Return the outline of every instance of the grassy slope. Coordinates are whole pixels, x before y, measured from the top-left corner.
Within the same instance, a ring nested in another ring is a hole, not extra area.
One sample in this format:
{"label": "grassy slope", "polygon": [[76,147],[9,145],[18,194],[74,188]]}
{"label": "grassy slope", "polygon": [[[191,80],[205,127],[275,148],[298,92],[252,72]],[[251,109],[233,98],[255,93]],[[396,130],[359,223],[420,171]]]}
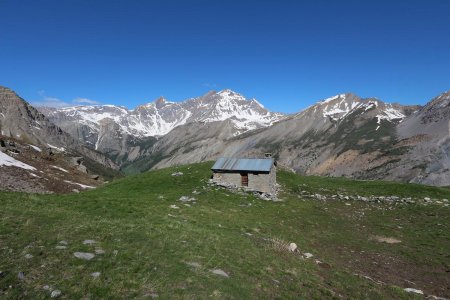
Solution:
{"label": "grassy slope", "polygon": [[[341,179],[297,176],[286,172],[279,172],[279,181],[283,186],[282,202],[266,202],[249,195],[237,194],[207,186],[210,164],[206,163],[151,172],[118,180],[98,189],[78,194],[62,195],[33,195],[14,193],[0,193],[0,272],[0,297],[15,298],[26,295],[36,298],[47,298],[50,293],[42,288],[45,284],[62,291],[62,296],[69,298],[119,298],[142,297],[157,293],[160,298],[315,298],[411,298],[396,286],[421,288],[444,297],[449,283],[444,268],[449,269],[449,208],[436,205],[404,205],[393,208],[385,204],[368,204],[353,201],[351,207],[337,201],[326,202],[304,199],[299,196],[299,189],[320,190],[322,194],[345,190],[350,194],[377,194],[450,198],[448,190],[411,185],[374,182],[358,182]],[[422,285],[402,284],[401,279],[380,277],[388,284],[378,284],[354,274],[369,275],[379,279],[378,269],[369,264],[376,256],[393,259],[390,265],[410,266],[419,277],[432,276],[440,288],[417,279]],[[303,259],[298,255],[281,250],[270,238],[297,243],[302,251],[312,253],[325,264],[316,264],[313,259]],[[106,253],[88,261],[79,260],[72,255],[77,251],[93,252],[95,246],[82,245],[84,239],[94,239]],[[403,241],[398,244],[379,243],[368,237],[374,235],[395,237]],[[184,195],[197,197],[197,203],[187,208],[178,199]],[[209,270],[217,267],[231,274],[229,278],[214,275]],[[68,248],[63,250],[54,249],[60,240],[68,241]],[[185,175],[178,177],[169,176],[176,170],[181,170]],[[21,281],[16,277],[19,271],[25,272],[25,280]],[[202,267],[191,267],[185,262],[198,262]],[[90,273],[101,272],[99,279],[92,279]],[[35,256],[29,260],[24,257],[27,252]],[[173,204],[179,205],[180,209],[169,208]],[[195,190],[200,191],[198,195],[191,194]]]}

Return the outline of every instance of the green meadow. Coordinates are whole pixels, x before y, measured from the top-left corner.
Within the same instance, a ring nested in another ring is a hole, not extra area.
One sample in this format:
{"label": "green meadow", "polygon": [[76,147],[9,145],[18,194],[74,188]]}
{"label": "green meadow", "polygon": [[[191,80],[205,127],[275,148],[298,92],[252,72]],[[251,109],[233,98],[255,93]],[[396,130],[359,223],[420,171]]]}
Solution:
{"label": "green meadow", "polygon": [[[0,298],[48,299],[55,290],[60,291],[60,299],[122,299],[126,298],[195,299],[211,298],[230,299],[409,299],[423,296],[405,292],[405,287],[421,290],[427,295],[450,297],[450,208],[443,199],[450,199],[450,189],[377,181],[356,181],[340,178],[306,177],[283,171],[278,172],[279,202],[261,200],[250,193],[231,191],[209,184],[211,162],[153,171],[116,180],[102,187],[76,194],[58,195],[42,195],[0,192]],[[416,203],[372,203],[354,200],[340,200],[330,197],[335,194],[369,196],[373,195],[407,197],[414,199]],[[95,254],[90,260],[74,257],[76,252]],[[327,196],[327,201],[304,196],[315,193]],[[288,250],[290,242],[299,246],[295,253]],[[183,172],[183,176],[170,176],[177,171]],[[433,200],[428,203],[422,201],[425,196]],[[185,202],[178,200],[183,196],[190,198]],[[313,256],[306,259],[305,252]]]}

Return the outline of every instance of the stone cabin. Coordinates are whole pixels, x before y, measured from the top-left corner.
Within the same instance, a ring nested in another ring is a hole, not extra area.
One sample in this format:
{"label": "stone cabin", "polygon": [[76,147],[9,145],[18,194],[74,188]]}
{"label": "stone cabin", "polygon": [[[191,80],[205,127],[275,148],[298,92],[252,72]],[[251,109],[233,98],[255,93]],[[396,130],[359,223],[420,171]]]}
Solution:
{"label": "stone cabin", "polygon": [[212,168],[213,174],[212,181],[218,184],[231,185],[238,187],[242,187],[259,192],[272,194],[276,194],[276,161],[272,158],[257,159],[237,158],[230,158],[222,157],[217,160]]}

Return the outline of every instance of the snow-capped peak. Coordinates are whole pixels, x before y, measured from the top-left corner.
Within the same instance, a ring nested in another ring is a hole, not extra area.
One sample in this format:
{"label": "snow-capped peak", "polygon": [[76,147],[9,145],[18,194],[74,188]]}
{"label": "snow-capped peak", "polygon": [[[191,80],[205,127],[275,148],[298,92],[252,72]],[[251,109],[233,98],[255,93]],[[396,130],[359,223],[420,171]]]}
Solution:
{"label": "snow-capped peak", "polygon": [[306,114],[313,116],[318,114],[325,119],[330,119],[334,121],[339,121],[356,112],[369,114],[369,117],[375,117],[379,120],[386,120],[390,122],[397,122],[405,118],[405,115],[397,105],[387,103],[375,98],[363,99],[353,94],[349,93],[347,94],[339,94],[320,101],[301,112],[296,116],[302,116]]}
{"label": "snow-capped peak", "polygon": [[325,99],[319,102],[322,104],[328,103],[334,100],[341,98],[345,99],[346,98],[346,94],[340,94],[333,96]]}
{"label": "snow-capped peak", "polygon": [[229,89],[225,89],[221,91],[216,94],[222,98],[222,99],[226,101],[241,100],[246,100],[246,98],[240,94],[233,91]]}
{"label": "snow-capped peak", "polygon": [[[137,107],[133,110],[128,110],[114,106],[81,106],[68,109],[59,109],[53,112],[48,116],[59,125],[58,119],[67,121],[68,117],[78,124],[90,127],[92,134],[96,134],[102,125],[100,121],[107,118],[112,120],[121,128],[121,132],[130,135],[142,137],[149,136],[158,136],[166,134],[177,126],[193,122],[211,122],[231,119],[235,126],[242,132],[262,127],[268,126],[284,117],[283,115],[269,112],[255,99],[250,100],[228,88],[218,92],[210,92],[200,97],[192,98],[182,102],[171,102],[162,97],[151,102]],[[90,143],[98,145],[98,140]]]}

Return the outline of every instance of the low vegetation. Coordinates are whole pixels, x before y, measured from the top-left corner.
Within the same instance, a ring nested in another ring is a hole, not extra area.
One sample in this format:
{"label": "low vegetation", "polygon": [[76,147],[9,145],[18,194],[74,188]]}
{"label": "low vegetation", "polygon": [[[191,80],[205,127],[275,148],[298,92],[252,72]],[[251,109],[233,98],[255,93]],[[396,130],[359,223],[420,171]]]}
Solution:
{"label": "low vegetation", "polygon": [[[405,292],[403,288],[414,288],[429,294],[445,297],[450,296],[450,255],[450,209],[444,199],[450,199],[450,190],[417,185],[370,181],[355,181],[338,178],[302,177],[282,170],[277,174],[281,189],[278,202],[264,201],[250,194],[229,191],[209,184],[210,162],[154,171],[117,180],[97,189],[77,194],[61,195],[41,195],[0,192],[0,298],[47,298],[51,296],[63,298],[152,298],[167,299],[230,298],[249,299],[274,298],[382,298],[409,299],[420,295]],[[376,195],[411,197],[418,200],[414,203],[395,204],[333,199],[334,194],[367,196]],[[328,201],[303,197],[304,192],[329,196]],[[88,261],[79,253],[91,253],[95,256]],[[295,243],[299,248],[292,253],[290,243]],[[183,172],[182,176],[171,176],[175,172]],[[431,198],[431,202],[422,202],[421,198]]]}

